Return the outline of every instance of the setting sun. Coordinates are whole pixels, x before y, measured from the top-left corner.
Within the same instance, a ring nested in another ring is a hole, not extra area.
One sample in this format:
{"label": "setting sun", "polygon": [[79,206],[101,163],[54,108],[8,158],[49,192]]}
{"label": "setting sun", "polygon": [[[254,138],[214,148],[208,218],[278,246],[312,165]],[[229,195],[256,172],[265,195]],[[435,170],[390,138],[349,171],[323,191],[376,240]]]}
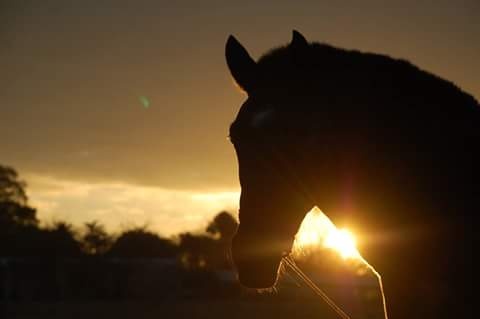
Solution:
{"label": "setting sun", "polygon": [[359,256],[359,252],[356,248],[356,242],[355,238],[351,232],[345,229],[336,229],[329,233],[325,239],[324,243],[325,247],[334,249],[344,258],[355,258]]}
{"label": "setting sun", "polygon": [[300,252],[306,249],[320,246],[321,247],[332,249],[339,253],[344,259],[355,258],[362,258],[356,247],[356,240],[353,234],[349,230],[343,229],[337,229],[330,219],[317,208],[315,207],[305,217],[295,237],[294,250],[296,252]]}

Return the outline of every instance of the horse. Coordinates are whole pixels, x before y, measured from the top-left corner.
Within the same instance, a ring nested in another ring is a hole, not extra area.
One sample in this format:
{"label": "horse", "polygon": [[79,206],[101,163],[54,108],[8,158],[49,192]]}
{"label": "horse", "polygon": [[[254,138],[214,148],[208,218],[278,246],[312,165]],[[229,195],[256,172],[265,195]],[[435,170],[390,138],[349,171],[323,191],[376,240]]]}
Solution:
{"label": "horse", "polygon": [[252,288],[267,288],[275,284],[282,257],[291,251],[295,235],[305,215],[312,207],[317,206],[337,225],[354,229],[359,235],[358,248],[362,255],[382,276],[390,318],[473,318],[473,293],[476,282],[473,267],[476,231],[479,225],[480,135],[480,109],[477,101],[454,84],[422,69],[405,60],[383,55],[339,48],[323,43],[309,42],[298,31],[294,31],[289,44],[273,49],[255,61],[235,37],[230,34],[225,47],[226,62],[234,81],[247,96],[229,130],[229,137],[237,154],[241,191],[239,209],[239,226],[232,243],[232,253],[241,285]]}

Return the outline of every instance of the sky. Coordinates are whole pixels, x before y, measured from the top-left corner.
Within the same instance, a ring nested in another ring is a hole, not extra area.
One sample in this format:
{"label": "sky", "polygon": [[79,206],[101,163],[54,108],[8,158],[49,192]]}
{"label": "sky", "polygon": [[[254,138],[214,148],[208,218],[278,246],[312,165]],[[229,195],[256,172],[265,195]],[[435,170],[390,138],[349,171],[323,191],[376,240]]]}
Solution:
{"label": "sky", "polygon": [[[234,34],[256,59],[272,47],[288,43],[293,29],[300,30],[309,41],[324,42],[341,47],[385,54],[410,61],[418,66],[453,82],[480,100],[480,4],[479,0],[325,1],[204,1],[88,0],[80,1],[48,0],[0,0],[0,164],[13,166],[27,182],[30,201],[44,224],[63,219],[78,225],[87,221],[98,220],[114,231],[134,226],[145,225],[167,236],[183,231],[203,229],[211,217],[224,208],[236,214],[239,192],[235,153],[227,138],[229,126],[245,97],[234,85],[224,61],[224,45],[229,34]],[[144,96],[151,104],[144,106]]]}

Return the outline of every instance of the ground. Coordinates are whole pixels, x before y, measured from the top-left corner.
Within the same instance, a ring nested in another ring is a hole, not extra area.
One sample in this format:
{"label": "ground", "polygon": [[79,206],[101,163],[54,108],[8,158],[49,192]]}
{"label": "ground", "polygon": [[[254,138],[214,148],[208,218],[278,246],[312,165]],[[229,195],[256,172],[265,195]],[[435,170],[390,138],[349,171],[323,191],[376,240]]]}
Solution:
{"label": "ground", "polygon": [[243,318],[255,319],[260,318],[274,318],[278,319],[289,318],[316,318],[333,319],[337,317],[319,301],[310,300],[306,301],[280,302],[266,300],[252,301],[227,300],[205,301],[200,300],[178,301],[170,301],[166,300],[159,302],[154,301],[96,302],[67,302],[17,303],[1,304],[2,311],[0,317],[6,319],[54,319],[58,318],[73,319],[97,319],[113,318],[117,319],[130,318],[140,319],[179,318],[192,318],[207,319],[226,318],[230,319]]}

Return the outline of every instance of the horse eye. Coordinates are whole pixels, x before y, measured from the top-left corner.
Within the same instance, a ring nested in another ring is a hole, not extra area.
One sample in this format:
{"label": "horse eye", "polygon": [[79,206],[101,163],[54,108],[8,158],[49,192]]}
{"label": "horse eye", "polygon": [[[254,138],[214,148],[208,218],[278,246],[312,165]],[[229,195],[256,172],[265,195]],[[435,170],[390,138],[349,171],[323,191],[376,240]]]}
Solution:
{"label": "horse eye", "polygon": [[251,126],[255,127],[256,128],[260,128],[266,124],[272,121],[273,117],[275,113],[274,108],[270,107],[256,113],[251,120]]}

